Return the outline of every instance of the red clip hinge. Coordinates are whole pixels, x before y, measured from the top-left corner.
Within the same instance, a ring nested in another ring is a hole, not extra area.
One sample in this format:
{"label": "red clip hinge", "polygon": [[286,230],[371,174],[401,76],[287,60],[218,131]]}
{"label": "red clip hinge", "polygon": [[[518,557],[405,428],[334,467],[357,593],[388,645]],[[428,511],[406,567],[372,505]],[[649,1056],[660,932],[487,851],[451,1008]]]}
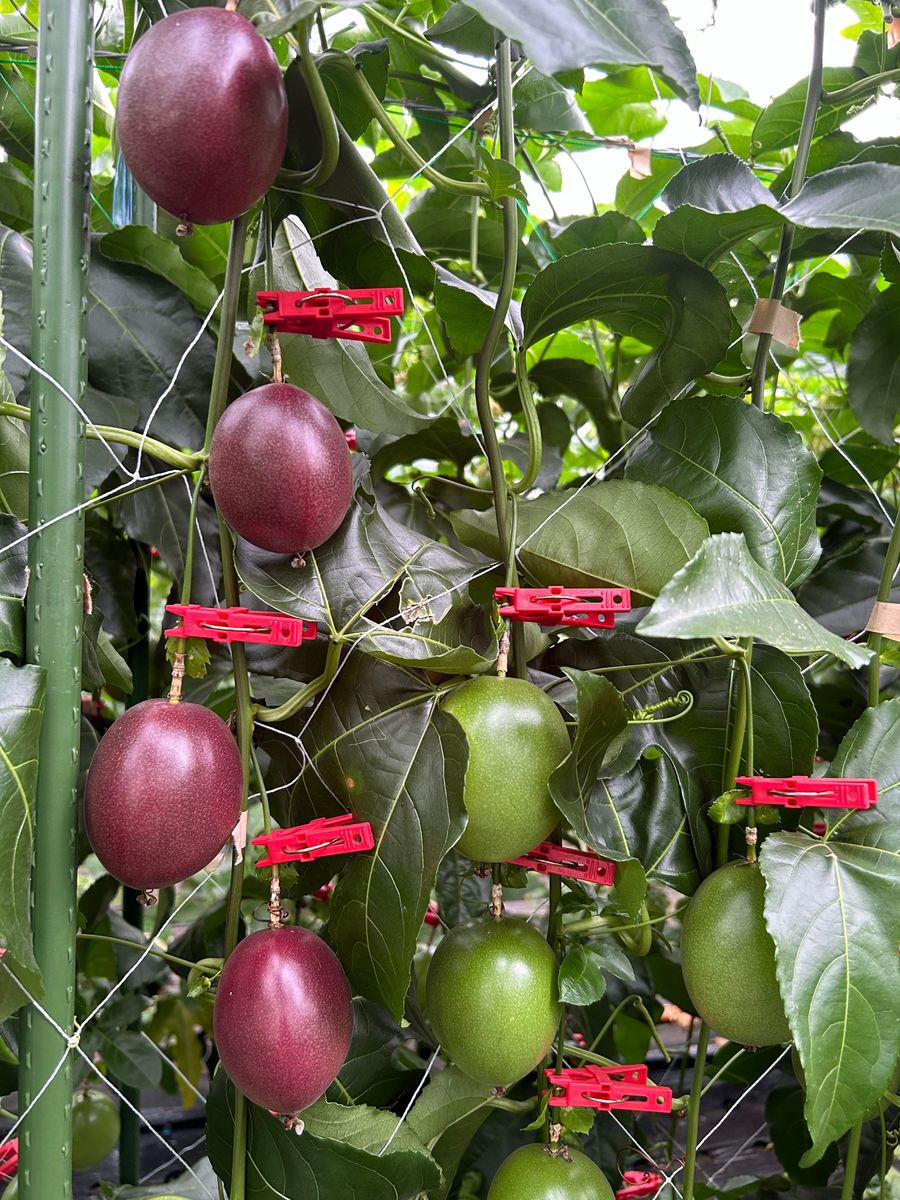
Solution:
{"label": "red clip hinge", "polygon": [[257,303],[263,311],[264,324],[283,333],[298,333],[321,339],[332,338],[390,344],[392,336],[391,318],[401,316],[405,307],[402,288],[343,289],[318,288],[310,291],[262,291],[257,293]]}
{"label": "red clip hinge", "polygon": [[170,604],[165,610],[181,618],[183,624],[165,631],[166,637],[203,638],[225,643],[239,642],[269,644],[284,646],[299,646],[303,640],[315,640],[317,633],[317,623],[273,612],[255,611],[240,607],[218,609],[194,605]]}
{"label": "red clip hinge", "polygon": [[592,852],[578,850],[548,842],[543,842],[525,855],[508,862],[542,874],[555,875],[576,879],[601,886],[613,886],[616,864]]}
{"label": "red clip hinge", "polygon": [[656,1196],[664,1183],[664,1179],[662,1175],[656,1172],[636,1170],[623,1172],[622,1185],[615,1193],[615,1200],[638,1200],[642,1197]]}
{"label": "red clip hinge", "polygon": [[19,1160],[18,1139],[14,1139],[0,1144],[0,1182],[6,1182],[16,1174]]}
{"label": "red clip hinge", "polygon": [[355,822],[352,813],[329,818],[319,818],[303,825],[277,830],[270,834],[254,838],[252,844],[265,847],[269,855],[257,861],[257,867],[268,867],[279,863],[308,862],[321,858],[348,853],[366,851],[374,849],[374,836],[369,822]]}
{"label": "red clip hinge", "polygon": [[358,451],[358,442],[356,428],[351,428],[344,431],[344,435],[348,446],[351,452],[355,452]]}
{"label": "red clip hinge", "polygon": [[672,1105],[672,1090],[666,1087],[648,1084],[648,1068],[643,1064],[610,1067],[592,1066],[563,1069],[559,1071],[546,1071],[548,1081],[557,1094],[550,1093],[549,1102],[550,1107],[587,1107],[602,1110],[650,1111],[658,1113],[670,1113]]}
{"label": "red clip hinge", "polygon": [[565,587],[555,585],[545,588],[498,588],[493,595],[496,602],[508,599],[513,603],[500,606],[500,616],[519,621],[530,621],[549,626],[572,626],[596,628],[613,628],[615,624],[615,613],[631,611],[631,594],[629,589]]}
{"label": "red clip hinge", "polygon": [[749,805],[776,805],[788,808],[807,808],[867,809],[877,802],[877,782],[873,779],[845,778],[827,778],[796,776],[784,778],[754,777],[736,777],[736,784],[749,788],[751,796],[738,802]]}

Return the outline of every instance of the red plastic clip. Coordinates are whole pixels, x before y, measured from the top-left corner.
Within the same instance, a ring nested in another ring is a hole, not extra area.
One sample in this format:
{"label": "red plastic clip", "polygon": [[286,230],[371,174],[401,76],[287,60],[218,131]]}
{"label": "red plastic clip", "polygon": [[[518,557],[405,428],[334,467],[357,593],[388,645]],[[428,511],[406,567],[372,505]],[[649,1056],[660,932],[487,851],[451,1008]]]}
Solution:
{"label": "red plastic clip", "polygon": [[663,1185],[664,1181],[663,1176],[655,1172],[636,1170],[624,1172],[622,1178],[623,1185],[615,1193],[616,1200],[638,1200],[642,1197],[656,1196]]}
{"label": "red plastic clip", "polygon": [[554,585],[546,588],[498,588],[494,594],[495,601],[511,600],[511,604],[502,605],[499,610],[501,616],[518,621],[529,621],[548,626],[571,626],[595,628],[613,628],[615,624],[615,613],[631,611],[631,594],[629,589],[565,587]]}
{"label": "red plastic clip", "polygon": [[867,809],[877,802],[877,782],[873,779],[847,778],[828,778],[793,776],[785,778],[743,777],[736,778],[735,783],[750,789],[751,795],[739,803],[750,805],[777,805],[789,808],[807,808]]}
{"label": "red plastic clip", "polygon": [[263,311],[265,325],[284,333],[298,333],[321,339],[335,338],[389,344],[392,337],[391,318],[401,316],[405,307],[402,288],[345,289],[319,288],[309,291],[292,292],[282,291],[262,291],[257,293],[257,302]]}
{"label": "red plastic clip", "polygon": [[18,1144],[18,1139],[14,1138],[10,1141],[0,1144],[0,1182],[9,1181],[16,1173],[19,1159]]}
{"label": "red plastic clip", "polygon": [[548,1104],[552,1107],[587,1107],[601,1110],[650,1111],[658,1113],[670,1113],[672,1105],[672,1090],[666,1087],[648,1084],[648,1069],[643,1063],[618,1067],[587,1066],[545,1072],[555,1094],[551,1093]]}
{"label": "red plastic clip", "polygon": [[543,842],[523,857],[507,861],[539,873],[571,878],[601,886],[613,886],[616,864],[592,852],[578,850],[548,842]]}
{"label": "red plastic clip", "polygon": [[277,830],[270,834],[254,838],[252,844],[265,847],[269,856],[257,861],[257,867],[268,867],[279,863],[306,862],[341,854],[372,850],[374,846],[374,836],[369,822],[355,822],[352,813],[329,818],[319,818],[300,826]]}
{"label": "red plastic clip", "polygon": [[354,427],[344,431],[346,442],[351,452],[356,452],[358,449],[357,433]]}
{"label": "red plastic clip", "polygon": [[290,646],[299,646],[303,640],[315,640],[317,633],[317,623],[273,612],[255,611],[240,607],[218,609],[194,605],[170,604],[165,610],[181,618],[182,625],[164,631],[167,637],[204,638],[223,643],[241,642]]}

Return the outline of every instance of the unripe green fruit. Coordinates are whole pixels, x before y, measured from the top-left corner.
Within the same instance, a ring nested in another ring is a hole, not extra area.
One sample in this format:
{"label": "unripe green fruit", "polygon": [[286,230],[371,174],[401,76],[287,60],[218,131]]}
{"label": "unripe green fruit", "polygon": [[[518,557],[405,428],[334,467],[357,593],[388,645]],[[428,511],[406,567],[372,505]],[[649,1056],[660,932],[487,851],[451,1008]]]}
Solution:
{"label": "unripe green fruit", "polygon": [[552,1155],[544,1145],[533,1144],[522,1147],[511,1154],[501,1165],[493,1180],[487,1200],[614,1200],[614,1192],[598,1166],[584,1154],[575,1150],[568,1150],[570,1162],[560,1154]]}
{"label": "unripe green fruit", "polygon": [[721,1036],[746,1045],[761,1046],[789,1041],[791,1036],[776,977],[775,945],[764,922],[765,881],[757,865],[740,861],[718,869],[704,881],[690,901],[684,915],[682,937],[682,966],[686,988],[699,1015]]}
{"label": "unripe green fruit", "polygon": [[90,1169],[102,1163],[117,1146],[120,1130],[120,1120],[117,1102],[104,1092],[92,1088],[77,1094],[74,1098],[72,1116],[72,1162],[75,1170]]}
{"label": "unripe green fruit", "polygon": [[549,1050],[559,1025],[561,1012],[557,982],[558,961],[544,938],[532,927],[519,919],[475,920],[454,928],[446,935],[433,955],[426,982],[427,1013],[444,1052],[470,1077],[493,1086],[508,1086],[535,1068]]}
{"label": "unripe green fruit", "polygon": [[469,743],[469,758],[463,795],[469,821],[456,849],[474,861],[504,861],[524,855],[545,839],[561,819],[549,793],[549,777],[571,750],[566,726],[556,706],[541,689],[524,680],[484,676],[468,681],[450,694],[443,707],[460,723]]}

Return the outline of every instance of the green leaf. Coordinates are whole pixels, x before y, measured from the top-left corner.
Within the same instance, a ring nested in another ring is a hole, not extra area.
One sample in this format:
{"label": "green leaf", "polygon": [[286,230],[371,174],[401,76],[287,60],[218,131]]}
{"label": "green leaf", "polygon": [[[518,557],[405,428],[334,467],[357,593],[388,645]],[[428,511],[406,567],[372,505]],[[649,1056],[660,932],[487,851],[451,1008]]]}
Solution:
{"label": "green leaf", "polygon": [[433,1077],[412,1108],[407,1119],[408,1126],[432,1155],[443,1172],[444,1181],[441,1187],[429,1193],[430,1200],[443,1200],[450,1190],[460,1161],[472,1138],[491,1113],[492,1089],[471,1079],[456,1067],[451,1065]]}
{"label": "green leaf", "polygon": [[[888,538],[870,537],[862,543],[851,542],[839,551],[826,558],[799,590],[798,599],[804,609],[824,626],[841,637],[856,636],[868,623],[878,591],[888,543]],[[892,587],[889,601],[900,604],[900,579]]]}
{"label": "green leaf", "polygon": [[456,0],[436,23],[425,30],[425,35],[429,40],[448,47],[460,53],[489,59],[494,53],[495,36],[494,31],[470,6]]}
{"label": "green leaf", "polygon": [[797,196],[783,207],[782,212],[787,219],[804,228],[864,230],[878,230],[900,236],[900,166],[874,162],[864,162],[842,166],[816,174],[805,183]]}
{"label": "green leaf", "polygon": [[837,1145],[832,1144],[818,1162],[811,1168],[800,1167],[800,1161],[812,1144],[804,1116],[804,1091],[799,1085],[773,1089],[766,1100],[766,1116],[769,1126],[769,1132],[776,1155],[793,1181],[813,1187],[825,1187],[838,1164],[840,1156]]}
{"label": "green leaf", "polygon": [[845,1133],[889,1086],[900,1054],[900,1024],[897,1020],[897,997],[900,986],[900,909],[894,901],[900,884],[900,857],[874,848],[813,840],[802,834],[776,833],[765,839],[760,861],[766,881],[765,911],[768,928],[775,941],[778,977],[785,1008],[806,1076],[806,1117],[813,1145],[800,1161],[804,1167],[819,1160],[831,1142]]}
{"label": "green leaf", "polygon": [[[25,421],[3,415],[0,419],[0,507],[6,513],[27,521],[28,510],[29,468],[29,437]],[[12,400],[12,392],[7,380],[0,371],[0,400],[7,399]]]}
{"label": "green leaf", "polygon": [[614,686],[602,676],[564,667],[565,675],[575,684],[578,720],[572,751],[551,775],[550,788],[553,799],[565,816],[569,810],[587,803],[604,759],[622,739],[628,728],[628,709]]}
{"label": "green leaf", "polygon": [[[45,695],[45,673],[33,665],[18,668],[0,658],[0,826],[0,876],[5,881],[0,893],[0,944],[7,952],[0,961],[34,994],[41,995],[40,973],[33,952],[30,910],[30,898],[35,796],[39,739]],[[6,980],[0,1005],[0,1020],[5,1020],[25,999],[12,982]]]}
{"label": "green leaf", "polygon": [[110,260],[135,264],[144,267],[175,285],[191,302],[204,317],[217,301],[218,289],[203,271],[185,261],[176,245],[168,239],[154,232],[145,225],[130,225],[100,237],[97,244],[101,253]]}
{"label": "green leaf", "polygon": [[496,201],[503,197],[511,197],[525,202],[526,197],[519,170],[514,165],[496,157],[488,151],[486,147],[478,145],[478,165],[471,174],[483,181],[488,186],[490,200]]}
{"label": "green leaf", "polygon": [[631,337],[656,348],[644,361],[623,402],[623,413],[632,424],[642,425],[695,379],[711,370],[725,354],[731,337],[733,317],[723,288],[708,271],[679,255],[647,246],[617,244],[579,251],[545,267],[527,288],[522,306],[527,346],[576,323],[594,319],[603,320],[614,332]]}
{"label": "green leaf", "polygon": [[900,855],[900,698],[894,698],[866,711],[855,723],[841,743],[829,769],[829,776],[855,778],[874,778],[878,785],[878,803],[874,809],[842,812],[835,810],[829,814],[829,823],[841,838],[871,846]]}
{"label": "green leaf", "polygon": [[158,1087],[162,1077],[163,1058],[144,1033],[130,1030],[119,1030],[112,1036],[95,1027],[90,1033],[90,1049],[101,1054],[110,1072],[123,1083],[135,1088],[150,1089]]}
{"label": "green leaf", "polygon": [[34,82],[35,72],[33,68],[2,64],[0,70],[0,144],[10,156],[29,166],[33,162],[34,140],[35,86]]}
{"label": "green leaf", "polygon": [[551,8],[539,0],[472,0],[469,4],[483,19],[523,45],[526,54],[544,74],[551,75],[574,68],[648,65],[653,68],[696,108],[699,104],[695,66],[684,38],[660,0],[643,0],[640,5],[612,5],[596,0],[555,0]]}
{"label": "green leaf", "polygon": [[466,740],[456,724],[440,711],[434,691],[407,673],[357,653],[347,658],[339,676],[319,706],[303,735],[303,767],[290,794],[272,798],[280,824],[287,827],[320,815],[352,811],[358,820],[370,821],[375,837],[375,850],[348,858],[332,898],[328,935],[356,990],[401,1017],[412,961],[439,862],[461,835],[465,822],[462,796],[467,754]]}
{"label": "green leaf", "polygon": [[647,140],[661,132],[666,127],[666,119],[656,104],[658,94],[671,98],[671,90],[658,80],[644,67],[613,73],[602,80],[591,80],[584,85],[580,95],[580,104],[594,133],[606,137],[626,137],[636,142]]}
{"label": "green leaf", "polygon": [[391,1105],[415,1076],[399,1062],[398,1049],[402,1040],[401,1031],[382,1008],[357,997],[353,1000],[354,1016],[354,1028],[350,1049],[336,1081],[327,1091],[326,1098],[336,1102],[345,1102],[348,1095],[354,1103],[361,1103],[375,1107]]}
{"label": "green leaf", "polygon": [[491,622],[489,608],[484,605],[456,605],[443,619],[435,620],[427,599],[403,609],[397,628],[386,628],[366,622],[360,647],[375,657],[399,666],[407,665],[448,674],[472,675],[483,672],[495,662],[497,657],[497,638]]}
{"label": "green leaf", "polygon": [[821,471],[815,459],[791,425],[738,399],[716,396],[682,398],[668,406],[634,449],[625,477],[658,484],[686,500],[708,522],[711,533],[732,532],[743,533],[755,560],[792,588],[809,574],[821,553],[815,517]]}
{"label": "green leaf", "polygon": [[[9,655],[20,660],[24,650],[24,599],[26,587],[27,545],[22,539],[27,535],[26,527],[14,517],[5,513],[0,513],[0,655]],[[13,550],[6,549],[14,541],[19,543]]]}
{"label": "green leaf", "polygon": [[560,966],[558,979],[560,1000],[564,1004],[581,1006],[593,1004],[603,998],[606,991],[606,981],[600,963],[587,947],[577,946],[566,954]]}
{"label": "green leaf", "polygon": [[[518,503],[518,534],[519,560],[526,571],[541,584],[627,587],[643,596],[657,596],[670,578],[697,552],[707,534],[707,524],[687,503],[661,488],[633,481],[608,481],[570,492],[552,492]],[[464,509],[450,516],[459,541],[498,558],[500,554],[493,514]]]}
{"label": "green leaf", "polygon": [[895,285],[877,295],[870,311],[857,326],[852,338],[847,373],[848,399],[855,416],[866,431],[885,444],[892,444],[897,417],[900,412],[900,388],[897,383],[900,373],[900,340],[896,334],[900,324],[900,287]]}
{"label": "green leaf", "polygon": [[[285,1129],[279,1120],[253,1104],[248,1105],[247,1148],[247,1195],[255,1200],[280,1200],[286,1195],[318,1195],[332,1200],[410,1200],[441,1185],[440,1170],[411,1130],[402,1124],[387,1152],[382,1153],[398,1123],[397,1115],[360,1105],[349,1107],[319,1101],[303,1113],[305,1128],[301,1137]],[[230,1187],[234,1116],[234,1088],[220,1068],[212,1081],[207,1110],[208,1152],[217,1175]]]}
{"label": "green leaf", "polygon": [[790,654],[805,655],[830,654],[853,668],[866,665],[872,652],[836,637],[806,614],[787,588],[753,559],[743,536],[738,534],[718,534],[709,538],[692,559],[668,584],[638,627],[638,632],[652,636],[683,638],[723,636],[758,638]]}
{"label": "green leaf", "polygon": [[556,79],[532,69],[515,85],[515,120],[517,127],[534,132],[589,132],[590,127],[573,92],[564,86]]}
{"label": "green leaf", "polygon": [[[794,146],[798,140],[809,83],[808,77],[800,80],[773,100],[761,113],[753,130],[752,151],[757,155]],[[820,138],[838,128],[843,122],[851,108],[858,107],[859,101],[855,100],[839,105],[819,105],[813,136]],[[857,81],[860,72],[852,68],[825,68],[822,88],[827,91],[837,90]]]}

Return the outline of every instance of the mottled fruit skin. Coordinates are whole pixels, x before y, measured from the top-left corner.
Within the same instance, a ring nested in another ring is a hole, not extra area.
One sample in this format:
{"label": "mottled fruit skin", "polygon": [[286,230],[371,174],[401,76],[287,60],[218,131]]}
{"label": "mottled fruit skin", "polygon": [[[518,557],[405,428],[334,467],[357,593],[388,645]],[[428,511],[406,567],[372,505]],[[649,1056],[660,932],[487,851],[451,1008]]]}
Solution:
{"label": "mottled fruit skin", "polygon": [[118,1103],[104,1092],[92,1089],[76,1094],[73,1102],[72,1119],[72,1158],[74,1170],[90,1169],[102,1163],[117,1146],[120,1132],[120,1121]]}
{"label": "mottled fruit skin", "polygon": [[322,1096],[339,1072],[348,1052],[354,1027],[350,984],[336,956],[320,938],[304,928],[287,927],[256,932],[241,942],[227,960],[218,985],[214,1010],[214,1029],[216,1044],[223,1066],[235,1085],[255,1104],[283,1115],[300,1112]]}
{"label": "mottled fruit skin", "polygon": [[757,865],[741,862],[722,867],[705,880],[690,901],[684,914],[682,938],[682,966],[686,988],[699,1015],[721,1036],[753,1047],[790,1041],[791,1036],[776,978],[775,946],[764,922],[765,881]]}
{"label": "mottled fruit skin", "polygon": [[104,868],[122,883],[139,890],[165,887],[185,880],[209,863],[221,850],[238,820],[243,790],[241,758],[235,741],[224,720],[200,705],[152,699],[129,708],[104,735],[90,765],[85,792],[85,825],[90,842]]}
{"label": "mottled fruit skin", "polygon": [[157,204],[183,221],[203,225],[229,221],[247,211],[269,190],[283,162],[288,128],[288,102],[280,68],[271,47],[244,17],[220,8],[204,7],[178,12],[153,25],[134,45],[123,68],[117,99],[116,128],[124,159],[138,183]]}
{"label": "mottled fruit skin", "polygon": [[486,676],[468,681],[450,694],[443,707],[460,723],[466,735],[470,751],[463,796],[469,822],[456,848],[473,861],[504,861],[524,855],[545,839],[561,819],[549,793],[549,777],[571,750],[565,723],[556,706],[541,689],[524,680]]}
{"label": "mottled fruit skin", "polygon": [[426,1003],[429,1019],[446,1055],[471,1078],[495,1086],[509,1086],[535,1068],[547,1053],[558,1029],[561,1012],[557,983],[558,961],[544,938],[533,927],[518,919],[487,919],[456,926],[444,937],[433,956],[426,980]]}
{"label": "mottled fruit skin", "polygon": [[210,448],[209,472],[214,501],[227,522],[241,537],[264,550],[293,554],[317,548],[334,534],[348,513],[352,498],[352,473],[350,453],[344,433],[331,413],[311,394],[288,384],[270,384],[246,393],[228,407],[217,426]]}
{"label": "mottled fruit skin", "polygon": [[571,1161],[567,1161],[562,1155],[550,1155],[543,1144],[533,1144],[521,1147],[504,1160],[494,1177],[486,1200],[614,1200],[614,1192],[599,1167],[583,1153],[572,1149],[568,1151]]}

